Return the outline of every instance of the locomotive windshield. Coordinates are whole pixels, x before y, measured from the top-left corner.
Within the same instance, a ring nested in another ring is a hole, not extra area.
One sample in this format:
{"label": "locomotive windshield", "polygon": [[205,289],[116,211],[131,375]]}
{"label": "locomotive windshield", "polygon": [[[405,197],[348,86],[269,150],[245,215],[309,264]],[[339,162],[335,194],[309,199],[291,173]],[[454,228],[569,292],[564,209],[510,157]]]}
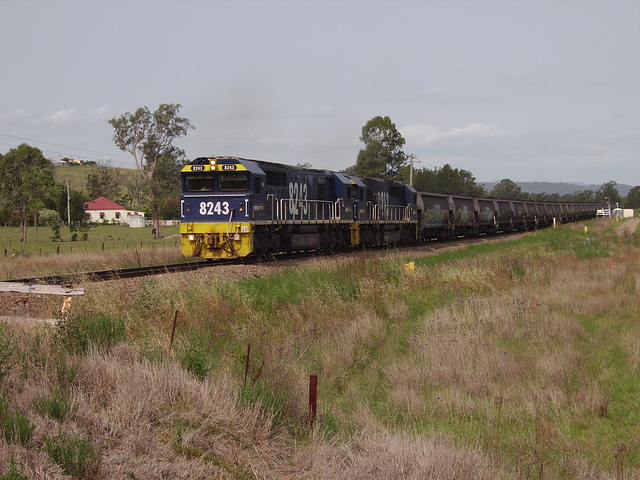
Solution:
{"label": "locomotive windshield", "polygon": [[188,192],[210,192],[214,191],[214,178],[212,174],[197,174],[192,175],[185,175],[185,190]]}
{"label": "locomotive windshield", "polygon": [[249,189],[249,175],[246,173],[239,173],[224,173],[220,174],[219,179],[219,187],[221,191],[245,191]]}

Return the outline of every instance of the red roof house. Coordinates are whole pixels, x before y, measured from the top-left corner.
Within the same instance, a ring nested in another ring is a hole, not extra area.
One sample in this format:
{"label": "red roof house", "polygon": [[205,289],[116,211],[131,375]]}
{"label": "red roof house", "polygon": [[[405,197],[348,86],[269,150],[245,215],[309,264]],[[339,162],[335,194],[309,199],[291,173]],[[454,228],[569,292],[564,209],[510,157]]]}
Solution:
{"label": "red roof house", "polygon": [[133,222],[134,217],[137,219],[142,218],[142,226],[144,226],[144,212],[130,211],[105,197],[100,197],[90,202],[86,202],[84,206],[88,221],[96,223],[107,223],[134,224],[138,225],[139,221]]}

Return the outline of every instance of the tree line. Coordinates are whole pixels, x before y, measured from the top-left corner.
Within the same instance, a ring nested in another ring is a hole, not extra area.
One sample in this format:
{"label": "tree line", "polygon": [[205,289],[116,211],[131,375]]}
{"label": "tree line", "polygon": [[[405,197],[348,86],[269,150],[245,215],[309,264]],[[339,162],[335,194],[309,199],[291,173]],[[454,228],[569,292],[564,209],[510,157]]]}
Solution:
{"label": "tree line", "polygon": [[[121,150],[129,152],[135,161],[136,175],[126,180],[117,170],[105,165],[98,165],[87,177],[84,191],[70,189],[68,185],[54,181],[53,167],[38,148],[23,144],[0,156],[0,171],[4,172],[0,179],[0,225],[20,225],[22,242],[27,241],[27,225],[35,226],[35,241],[37,241],[37,225],[48,225],[58,230],[65,220],[71,229],[86,227],[85,203],[102,196],[106,197],[131,210],[144,211],[154,219],[156,239],[160,237],[159,218],[176,218],[179,212],[180,170],[186,162],[183,151],[174,146],[173,142],[193,127],[187,119],[178,116],[180,104],[162,104],[154,113],[144,106],[132,114],[126,113],[108,121],[114,129],[114,142]],[[126,188],[126,194],[121,194],[123,184]]]}
{"label": "tree line", "polygon": [[[66,220],[70,228],[86,223],[84,204],[93,199],[104,196],[132,210],[144,211],[153,218],[156,238],[161,236],[159,222],[160,218],[174,217],[179,207],[180,171],[187,161],[182,150],[173,145],[175,140],[187,134],[193,127],[189,120],[178,115],[181,106],[177,104],[162,104],[153,112],[146,106],[107,121],[114,129],[113,141],[118,148],[130,154],[134,160],[136,173],[132,178],[124,179],[117,170],[100,164],[88,175],[84,191],[69,189],[67,185],[54,182],[53,167],[38,148],[23,144],[0,156],[0,225],[16,224],[21,227],[23,241],[27,240],[27,225],[34,225],[36,242],[38,223],[58,227]],[[608,202],[631,208],[640,208],[640,186],[633,187],[625,199],[620,195],[614,181],[605,182],[598,191],[586,190],[567,195],[526,193],[511,179],[502,179],[490,192],[477,182],[472,172],[446,164],[440,167],[414,169],[409,156],[403,150],[406,141],[388,116],[375,116],[362,127],[360,139],[365,145],[359,152],[355,164],[342,171],[347,174],[411,182],[415,189],[437,193],[542,201]],[[123,185],[127,189],[125,194],[121,193]]]}
{"label": "tree line", "polygon": [[492,190],[487,191],[482,184],[478,184],[473,174],[469,170],[454,168],[449,164],[439,167],[413,169],[408,155],[403,151],[405,140],[389,117],[375,116],[362,127],[361,141],[366,145],[360,150],[355,164],[342,171],[349,174],[410,182],[417,190],[437,193],[537,201],[606,202],[630,208],[640,208],[640,186],[633,187],[625,198],[620,195],[616,187],[617,183],[613,180],[602,184],[599,190],[595,191],[589,189],[565,195],[541,193],[535,194],[524,192],[513,180],[506,178],[501,180]]}

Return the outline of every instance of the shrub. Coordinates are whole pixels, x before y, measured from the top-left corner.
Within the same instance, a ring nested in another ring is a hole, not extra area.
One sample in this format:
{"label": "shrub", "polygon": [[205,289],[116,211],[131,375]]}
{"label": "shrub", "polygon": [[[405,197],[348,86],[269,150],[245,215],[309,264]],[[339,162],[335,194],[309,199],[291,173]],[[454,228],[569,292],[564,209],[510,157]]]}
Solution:
{"label": "shrub", "polygon": [[28,476],[24,475],[18,471],[13,455],[10,456],[9,463],[9,470],[4,474],[0,476],[0,480],[29,480]]}
{"label": "shrub", "polygon": [[59,388],[66,390],[72,385],[78,375],[79,365],[79,359],[74,359],[68,360],[64,352],[59,351],[55,361],[56,377]]}
{"label": "shrub", "polygon": [[13,366],[13,357],[16,347],[14,342],[12,333],[8,331],[6,323],[0,322],[0,382]]}
{"label": "shrub", "polygon": [[43,226],[49,226],[54,228],[54,234],[57,228],[58,233],[63,222],[58,212],[54,210],[48,209],[41,209],[38,213],[38,225]]}
{"label": "shrub", "polygon": [[212,368],[212,362],[205,343],[197,333],[192,333],[182,346],[178,354],[178,358],[182,367],[199,379],[203,380]]}
{"label": "shrub", "polygon": [[270,418],[279,423],[283,422],[287,403],[286,394],[282,391],[275,390],[262,382],[250,382],[241,388],[239,398],[239,404],[249,407],[257,406],[264,417]]}
{"label": "shrub", "polygon": [[3,394],[0,398],[0,433],[8,443],[18,443],[26,448],[30,443],[33,435],[34,427],[33,423],[26,417],[17,411],[12,411],[6,398]]}
{"label": "shrub", "polygon": [[100,350],[108,350],[117,343],[126,339],[126,332],[124,320],[120,318],[113,318],[105,314],[89,312],[79,313],[81,314],[72,315],[59,322],[59,339],[66,350],[71,353],[84,353],[92,346]]}
{"label": "shrub", "polygon": [[63,393],[56,389],[51,395],[47,396],[37,397],[34,401],[34,405],[36,409],[40,414],[49,416],[54,419],[62,421],[74,408],[73,402],[72,402],[68,393]]}
{"label": "shrub", "polygon": [[52,438],[44,435],[45,450],[54,462],[61,466],[67,474],[80,479],[92,479],[98,477],[101,460],[101,453],[93,444],[91,438],[79,435],[67,435],[61,433],[58,437]]}

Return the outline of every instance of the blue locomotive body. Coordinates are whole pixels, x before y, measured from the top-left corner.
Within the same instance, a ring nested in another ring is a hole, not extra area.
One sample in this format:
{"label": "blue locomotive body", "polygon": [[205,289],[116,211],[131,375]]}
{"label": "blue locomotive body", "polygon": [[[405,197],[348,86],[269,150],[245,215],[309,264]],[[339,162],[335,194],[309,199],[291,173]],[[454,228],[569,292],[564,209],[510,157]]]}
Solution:
{"label": "blue locomotive body", "polygon": [[557,221],[563,222],[595,217],[599,204],[585,204],[530,202],[479,198],[421,192],[402,182],[346,175],[341,173],[234,157],[200,157],[182,169],[181,222],[180,226],[182,251],[185,256],[213,259],[306,250],[336,250],[349,247],[419,242],[437,238],[449,238],[542,227]]}

